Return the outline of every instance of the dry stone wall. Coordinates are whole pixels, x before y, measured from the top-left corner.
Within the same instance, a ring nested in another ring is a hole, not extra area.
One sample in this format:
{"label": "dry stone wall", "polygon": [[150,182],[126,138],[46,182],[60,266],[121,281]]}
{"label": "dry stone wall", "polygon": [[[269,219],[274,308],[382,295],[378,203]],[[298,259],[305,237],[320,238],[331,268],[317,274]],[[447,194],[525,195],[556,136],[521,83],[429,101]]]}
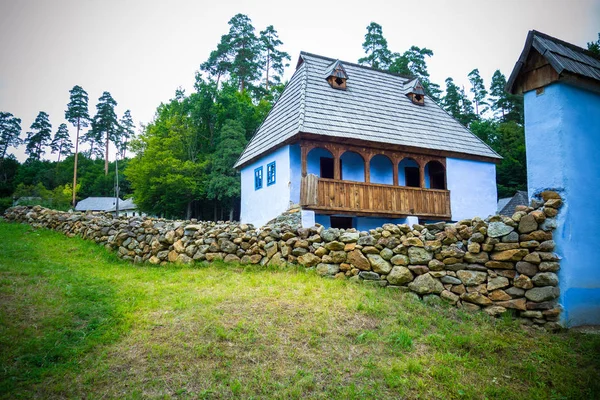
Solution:
{"label": "dry stone wall", "polygon": [[147,262],[154,264],[222,261],[283,267],[289,264],[302,265],[326,277],[346,279],[370,285],[414,293],[421,297],[437,301],[441,299],[469,311],[481,310],[493,316],[501,315],[511,309],[525,324],[557,330],[561,308],[556,304],[559,295],[558,282],[559,258],[554,252],[552,232],[556,226],[556,217],[562,201],[556,192],[543,192],[541,200],[533,200],[531,207],[520,206],[512,217],[494,216],[487,219],[475,218],[448,224],[443,222],[414,226],[389,224],[365,233],[350,229],[299,228],[293,217],[256,229],[251,225],[221,222],[177,221],[135,217],[118,219],[106,213],[70,213],[29,206],[12,207],[5,212],[5,219],[60,231],[69,236],[80,236],[116,251],[120,257],[138,263]]}

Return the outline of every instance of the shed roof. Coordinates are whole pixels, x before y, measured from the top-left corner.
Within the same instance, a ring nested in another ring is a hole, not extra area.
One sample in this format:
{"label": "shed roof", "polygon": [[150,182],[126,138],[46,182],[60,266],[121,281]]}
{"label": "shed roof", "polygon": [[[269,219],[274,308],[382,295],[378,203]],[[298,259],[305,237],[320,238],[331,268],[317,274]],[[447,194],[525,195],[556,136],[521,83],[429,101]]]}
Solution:
{"label": "shed roof", "polygon": [[[76,211],[107,211],[114,207],[116,199],[115,197],[89,197],[78,202],[75,208]],[[121,202],[123,201],[119,200]]]}
{"label": "shed roof", "polygon": [[524,48],[511,74],[506,86],[508,92],[514,93],[514,86],[517,78],[527,60],[532,49],[534,49],[542,55],[559,75],[566,73],[572,74],[595,80],[600,82],[600,59],[589,51],[580,47],[553,37],[535,30],[531,30],[528,34]]}
{"label": "shed roof", "polygon": [[498,203],[497,213],[501,215],[512,216],[515,212],[515,208],[520,205],[525,205],[526,207],[529,203],[528,194],[526,191],[517,191],[513,197],[500,199]]}
{"label": "shed roof", "polygon": [[[414,79],[339,60],[302,52],[296,70],[281,96],[244,150],[234,167],[240,167],[268,151],[288,142],[298,133],[308,133],[337,138],[347,138],[460,153],[468,155],[500,159],[499,155],[441,108],[429,97],[423,106],[416,106],[406,95],[414,84]],[[341,63],[349,78],[347,89],[343,91],[332,89],[324,77],[337,62]]]}

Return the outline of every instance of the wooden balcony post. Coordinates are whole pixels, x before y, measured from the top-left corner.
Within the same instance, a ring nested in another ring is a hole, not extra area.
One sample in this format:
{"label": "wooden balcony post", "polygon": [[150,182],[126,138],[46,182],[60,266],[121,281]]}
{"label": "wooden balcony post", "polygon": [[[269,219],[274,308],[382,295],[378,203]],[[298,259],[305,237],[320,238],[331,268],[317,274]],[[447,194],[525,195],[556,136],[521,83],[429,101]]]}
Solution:
{"label": "wooden balcony post", "polygon": [[339,180],[341,179],[340,162],[340,157],[339,152],[336,151],[334,155],[334,179]]}
{"label": "wooden balcony post", "polygon": [[419,164],[420,180],[420,187],[424,189],[426,188],[425,173],[425,165],[423,160],[421,160]]}
{"label": "wooden balcony post", "polygon": [[370,183],[370,162],[372,155],[369,153],[362,153],[361,155],[363,156],[364,162],[364,167],[365,183]]}
{"label": "wooden balcony post", "polygon": [[307,175],[307,158],[308,150],[307,146],[303,143],[300,144],[301,150],[301,173],[302,177],[308,176]]}
{"label": "wooden balcony post", "polygon": [[393,157],[392,161],[393,167],[393,185],[395,186],[399,186],[399,179],[398,174],[399,162],[398,158],[394,157]]}

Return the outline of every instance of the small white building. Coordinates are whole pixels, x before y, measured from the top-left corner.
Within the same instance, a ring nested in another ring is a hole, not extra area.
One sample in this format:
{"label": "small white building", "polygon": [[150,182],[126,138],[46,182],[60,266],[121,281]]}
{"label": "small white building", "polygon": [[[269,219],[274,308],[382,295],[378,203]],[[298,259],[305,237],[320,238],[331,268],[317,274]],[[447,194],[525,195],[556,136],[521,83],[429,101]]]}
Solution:
{"label": "small white building", "polygon": [[278,100],[241,155],[235,166],[241,170],[241,221],[260,226],[297,204],[302,207],[303,225],[310,226],[316,222],[328,227],[371,229],[387,222],[400,223],[423,221],[458,220],[478,216],[485,217],[496,213],[497,198],[495,165],[502,158],[427,96],[419,80],[355,64],[302,52],[294,74]]}
{"label": "small white building", "polygon": [[[87,211],[98,211],[107,212],[114,208],[116,203],[117,198],[113,197],[89,197],[78,202],[75,208],[76,211],[86,212]],[[120,203],[124,201],[119,199]]]}
{"label": "small white building", "polygon": [[[133,217],[138,216],[146,216],[146,214],[139,212],[136,204],[134,203],[133,198],[130,198],[119,202],[119,216]],[[112,208],[107,211],[112,213],[116,215],[116,204]]]}

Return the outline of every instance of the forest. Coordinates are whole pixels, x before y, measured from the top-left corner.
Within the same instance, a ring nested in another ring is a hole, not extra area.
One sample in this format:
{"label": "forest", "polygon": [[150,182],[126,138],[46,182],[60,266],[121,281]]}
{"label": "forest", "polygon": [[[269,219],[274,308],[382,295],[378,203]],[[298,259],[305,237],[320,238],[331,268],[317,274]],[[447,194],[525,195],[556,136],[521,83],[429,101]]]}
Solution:
{"label": "forest", "polygon": [[[229,29],[196,72],[193,93],[177,89],[173,98],[159,105],[151,122],[136,131],[130,111],[118,118],[114,109],[117,103],[107,91],[99,98],[94,116],[90,116],[88,95],[81,86],[70,89],[70,101],[66,106],[64,120],[54,133],[47,113],[41,110],[27,132],[22,134],[21,120],[9,112],[0,112],[0,212],[20,198],[57,209],[69,209],[75,201],[91,196],[115,196],[116,161],[110,161],[109,143],[117,149],[120,198],[134,197],[139,209],[149,214],[171,218],[195,218],[207,220],[235,219],[239,210],[240,194],[240,173],[232,168],[240,154],[285,87],[282,77],[285,69],[290,66],[291,58],[284,50],[276,29],[271,25],[257,32],[248,16],[239,13],[229,20]],[[431,98],[503,157],[497,168],[498,197],[510,197],[516,190],[526,190],[526,162],[522,97],[505,93],[506,75],[496,69],[487,86],[476,67],[468,74],[469,88],[459,87],[451,76],[442,85],[430,80],[426,62],[435,55],[432,49],[413,46],[401,53],[389,49],[381,26],[373,21],[367,28],[362,47],[365,55],[356,62],[370,67],[420,79]],[[26,161],[19,163],[9,150],[25,145]],[[587,43],[590,51],[600,53],[600,33],[598,41]],[[75,141],[71,140],[67,123],[77,130]],[[54,154],[56,161],[48,159]]]}

